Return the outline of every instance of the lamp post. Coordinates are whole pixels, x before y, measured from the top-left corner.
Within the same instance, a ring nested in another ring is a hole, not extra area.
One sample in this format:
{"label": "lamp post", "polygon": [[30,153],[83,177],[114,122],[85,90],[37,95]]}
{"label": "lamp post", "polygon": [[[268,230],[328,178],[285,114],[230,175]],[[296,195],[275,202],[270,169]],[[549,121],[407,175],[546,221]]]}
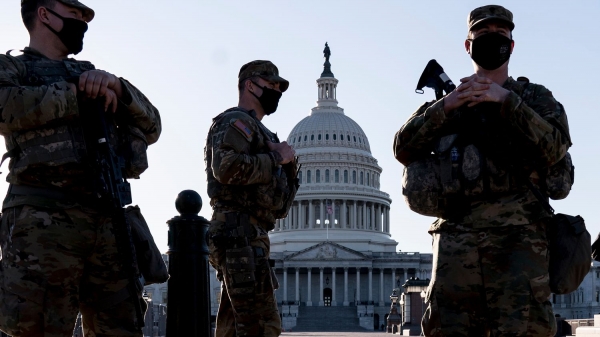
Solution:
{"label": "lamp post", "polygon": [[386,333],[395,333],[397,330],[399,333],[399,327],[401,324],[401,317],[398,311],[397,303],[399,298],[398,293],[399,289],[393,289],[392,295],[390,297],[391,303],[390,312],[387,319],[387,326]]}

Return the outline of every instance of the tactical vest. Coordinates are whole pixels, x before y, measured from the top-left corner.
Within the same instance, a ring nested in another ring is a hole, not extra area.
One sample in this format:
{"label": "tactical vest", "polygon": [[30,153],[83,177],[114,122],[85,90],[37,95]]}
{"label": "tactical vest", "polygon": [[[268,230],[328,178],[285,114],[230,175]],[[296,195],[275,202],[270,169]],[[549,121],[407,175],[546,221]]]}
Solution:
{"label": "tactical vest", "polygon": [[[58,166],[70,163],[81,163],[86,154],[84,135],[77,119],[58,120],[50,125],[39,128],[15,132],[10,137],[6,137],[6,144],[8,152],[12,159],[11,164],[11,170],[17,175],[33,165],[42,164],[48,166]],[[70,59],[59,61],[52,60],[27,53],[15,57],[25,65],[26,71],[25,75],[20,78],[20,83],[25,86],[41,86],[76,78],[84,72],[95,68],[91,63],[77,61]]]}
{"label": "tactical vest", "polygon": [[[215,117],[207,138],[205,155],[208,185],[207,190],[213,206],[217,211],[236,211],[245,212],[273,225],[276,219],[285,218],[292,204],[298,188],[297,179],[293,175],[297,170],[296,163],[290,163],[274,169],[269,183],[261,184],[242,185],[222,184],[216,180],[211,169],[214,143],[222,140],[223,134],[229,126],[229,120],[224,120],[231,109]],[[279,142],[276,135],[271,132],[257,121],[258,131],[251,144],[250,155],[270,153],[265,141]],[[271,230],[272,226],[264,229]],[[246,113],[248,112],[240,110],[240,112]]]}
{"label": "tactical vest", "polygon": [[[33,165],[56,166],[74,163],[85,164],[87,156],[84,133],[79,118],[57,120],[39,128],[15,132],[10,137],[6,137],[7,153],[12,159],[10,170],[17,175]],[[26,74],[19,79],[22,86],[38,86],[49,85],[62,81],[72,81],[76,83],[79,76],[84,72],[96,69],[91,62],[68,59],[57,61],[25,52],[24,54],[14,57],[25,64]],[[128,125],[117,129],[113,124],[110,142],[118,149],[125,158],[126,164],[124,174],[126,178],[137,178],[148,167],[146,151],[148,144],[143,132],[134,126]]]}
{"label": "tactical vest", "polygon": [[[516,163],[512,161],[510,150],[503,149],[497,144],[504,144],[510,141],[499,138],[492,140],[491,149],[471,141],[478,136],[466,138],[464,134],[457,133],[440,137],[434,145],[433,153],[408,165],[404,170],[402,187],[405,200],[411,210],[423,215],[441,218],[463,217],[468,212],[472,202],[490,199],[527,190],[526,178],[530,180],[553,200],[563,199],[568,195],[574,182],[574,168],[569,152],[559,162],[548,168],[536,170],[528,169],[526,163]],[[514,91],[526,102],[532,98],[522,95],[529,82],[519,81]],[[479,131],[477,126],[470,125],[465,128],[467,133],[472,135]],[[498,157],[490,158],[486,153],[499,153]],[[480,138],[491,137],[487,133]],[[516,149],[519,145],[513,145],[512,149]]]}

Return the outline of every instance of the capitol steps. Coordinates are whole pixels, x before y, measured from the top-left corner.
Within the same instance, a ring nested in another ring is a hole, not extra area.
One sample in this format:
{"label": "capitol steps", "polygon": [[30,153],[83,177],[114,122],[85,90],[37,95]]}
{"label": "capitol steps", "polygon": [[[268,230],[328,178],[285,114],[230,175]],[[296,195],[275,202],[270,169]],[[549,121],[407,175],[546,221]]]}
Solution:
{"label": "capitol steps", "polygon": [[359,325],[359,319],[357,316],[356,307],[353,306],[349,307],[338,306],[332,307],[326,307],[310,306],[312,307],[300,306],[296,326],[293,330],[295,332],[361,332],[368,331]]}

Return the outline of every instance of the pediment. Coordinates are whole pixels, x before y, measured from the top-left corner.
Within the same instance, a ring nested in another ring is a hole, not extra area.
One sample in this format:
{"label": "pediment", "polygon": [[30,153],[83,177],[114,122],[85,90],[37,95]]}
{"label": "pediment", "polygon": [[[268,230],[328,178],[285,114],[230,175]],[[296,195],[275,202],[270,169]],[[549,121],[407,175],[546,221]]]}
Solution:
{"label": "pediment", "polygon": [[368,257],[359,252],[338,244],[332,242],[326,241],[289,255],[283,259],[289,261],[322,260],[364,260]]}

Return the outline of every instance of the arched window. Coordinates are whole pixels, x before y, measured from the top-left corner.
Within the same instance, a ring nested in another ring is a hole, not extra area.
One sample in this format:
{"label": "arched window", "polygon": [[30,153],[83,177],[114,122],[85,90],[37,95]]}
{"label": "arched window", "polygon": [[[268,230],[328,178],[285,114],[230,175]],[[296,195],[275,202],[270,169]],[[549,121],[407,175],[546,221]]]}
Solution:
{"label": "arched window", "polygon": [[326,134],[325,137],[326,140],[329,140],[329,134]]}
{"label": "arched window", "polygon": [[352,178],[353,184],[356,184],[357,182],[357,176],[356,171],[353,171]]}
{"label": "arched window", "polygon": [[349,180],[348,174],[348,170],[344,170],[344,183],[348,183],[348,178]]}
{"label": "arched window", "polygon": [[343,141],[344,139],[344,138],[343,134],[340,134],[340,140]]}
{"label": "arched window", "polygon": [[367,186],[370,186],[370,175],[367,171],[366,176]]}
{"label": "arched window", "polygon": [[350,135],[347,135],[347,141],[349,142],[351,140]]}
{"label": "arched window", "polygon": [[320,183],[320,171],[318,168],[316,171],[316,183]]}
{"label": "arched window", "polygon": [[299,171],[298,174],[298,179],[300,184],[302,184],[302,171]]}
{"label": "arched window", "polygon": [[336,136],[337,138],[336,134],[333,134],[333,140],[336,140]]}
{"label": "arched window", "polygon": [[356,136],[353,136],[354,140],[354,142],[358,141],[356,140]]}
{"label": "arched window", "polygon": [[311,135],[311,140],[314,140],[314,135],[315,134]]}
{"label": "arched window", "polygon": [[335,172],[335,183],[339,183],[339,170],[336,169]]}
{"label": "arched window", "polygon": [[330,176],[329,172],[330,173],[329,169],[326,169],[325,172],[325,182],[328,183],[330,182]]}
{"label": "arched window", "polygon": [[359,139],[359,143],[362,143],[362,140],[360,136]]}
{"label": "arched window", "polygon": [[311,171],[309,170],[307,170],[307,184],[308,184],[312,183],[311,178],[312,178],[311,175]]}
{"label": "arched window", "polygon": [[363,172],[360,172],[360,185],[364,185],[363,174]]}
{"label": "arched window", "polygon": [[320,133],[318,136],[318,140],[321,140],[322,136]]}

